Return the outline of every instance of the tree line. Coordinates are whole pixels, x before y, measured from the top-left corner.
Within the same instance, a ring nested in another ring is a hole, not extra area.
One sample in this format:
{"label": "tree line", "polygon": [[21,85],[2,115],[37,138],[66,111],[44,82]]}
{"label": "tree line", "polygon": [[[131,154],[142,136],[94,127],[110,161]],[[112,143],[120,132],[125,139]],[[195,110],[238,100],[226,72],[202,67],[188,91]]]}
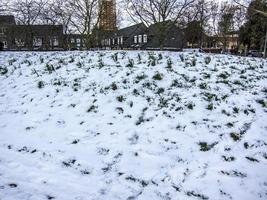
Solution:
{"label": "tree line", "polygon": [[[226,48],[227,36],[234,32],[239,33],[240,37],[239,44],[240,48],[256,49],[261,50],[264,48],[264,42],[267,29],[267,18],[265,14],[267,13],[267,0],[250,0],[245,4],[235,0],[231,2],[223,2],[207,0],[118,0],[118,25],[125,16],[132,22],[137,23],[143,22],[147,26],[153,24],[157,24],[157,29],[156,34],[162,44],[168,30],[168,25],[170,20],[181,29],[185,30],[185,36],[187,41],[197,47],[201,48],[207,35],[219,36],[224,49]],[[64,33],[79,33],[87,36],[87,47],[93,46],[92,40],[93,34],[97,27],[99,20],[99,13],[100,7],[99,0],[2,0],[0,4],[0,12],[13,14],[16,17],[17,23],[26,25],[41,24],[62,24],[64,27]],[[263,13],[255,12],[256,9]]]}

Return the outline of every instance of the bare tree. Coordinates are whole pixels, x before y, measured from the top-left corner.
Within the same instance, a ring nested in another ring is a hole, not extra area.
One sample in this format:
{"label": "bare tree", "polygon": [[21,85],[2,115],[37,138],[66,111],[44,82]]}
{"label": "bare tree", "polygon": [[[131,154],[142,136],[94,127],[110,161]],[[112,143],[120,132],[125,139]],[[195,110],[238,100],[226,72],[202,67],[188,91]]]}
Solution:
{"label": "bare tree", "polygon": [[14,1],[10,3],[10,7],[9,8],[11,13],[13,13],[19,25],[20,24],[25,25],[26,28],[22,30],[24,30],[26,35],[28,35],[24,39],[27,46],[32,49],[33,47],[33,34],[32,25],[37,24],[40,22],[42,14],[47,3],[47,0],[14,0]]}
{"label": "bare tree", "polygon": [[198,48],[202,48],[205,38],[207,34],[205,33],[210,32],[211,34],[210,27],[211,29],[210,23],[211,21],[214,7],[218,6],[218,3],[216,2],[211,1],[207,0],[198,0],[194,2],[194,3],[187,11],[186,15],[187,13],[186,25],[188,29],[188,25],[192,25],[192,23],[196,25],[190,27],[190,33],[194,38],[198,38]]}
{"label": "bare tree", "polygon": [[12,13],[14,13],[15,16],[18,22],[18,23],[26,25],[32,25],[37,23],[41,16],[45,6],[47,3],[47,1],[45,0],[16,0],[11,4],[10,9]]}
{"label": "bare tree", "polygon": [[195,0],[125,0],[125,4],[126,10],[131,19],[135,22],[141,22],[148,26],[152,24],[156,24],[155,34],[158,38],[160,42],[160,47],[162,50],[167,32],[168,30],[168,23],[165,23],[169,20],[177,24],[182,17],[186,10],[186,9],[190,7]]}
{"label": "bare tree", "polygon": [[1,0],[0,3],[0,14],[4,13],[8,10],[7,7],[7,1],[3,0]]}
{"label": "bare tree", "polygon": [[71,9],[73,13],[72,17],[70,21],[71,25],[81,34],[85,36],[85,43],[87,48],[91,48],[93,44],[92,31],[98,22],[98,0],[70,0],[69,3]]}
{"label": "bare tree", "polygon": [[73,14],[73,11],[71,10],[69,1],[63,0],[52,0],[47,3],[45,9],[44,7],[44,12],[42,12],[41,16],[41,20],[46,24],[58,24],[63,25],[64,29],[64,34],[66,34],[70,32],[70,25]]}

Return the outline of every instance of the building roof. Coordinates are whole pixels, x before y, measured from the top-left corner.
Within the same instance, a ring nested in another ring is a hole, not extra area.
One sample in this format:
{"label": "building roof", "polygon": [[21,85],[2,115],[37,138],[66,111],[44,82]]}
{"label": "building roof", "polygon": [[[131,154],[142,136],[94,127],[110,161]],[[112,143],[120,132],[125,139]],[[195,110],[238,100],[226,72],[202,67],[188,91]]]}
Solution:
{"label": "building roof", "polygon": [[168,29],[172,29],[170,28],[176,27],[178,30],[178,28],[175,24],[175,23],[170,20],[166,20],[168,21],[155,23],[150,25],[148,29],[149,29],[149,34],[152,35],[157,35],[160,31],[161,28]]}
{"label": "building roof", "polygon": [[40,36],[44,36],[48,34],[51,35],[55,35],[55,36],[63,34],[63,26],[61,25],[29,25],[31,26],[25,25],[13,25],[12,27],[11,25],[9,31],[13,33],[20,34],[32,33],[32,34]]}
{"label": "building roof", "polygon": [[0,24],[3,25],[15,25],[15,17],[11,15],[0,15]]}
{"label": "building roof", "polygon": [[132,35],[132,34],[137,32],[146,30],[147,27],[142,23],[141,23],[131,26],[121,29],[116,32],[115,31],[115,35],[120,36],[124,36],[126,37]]}

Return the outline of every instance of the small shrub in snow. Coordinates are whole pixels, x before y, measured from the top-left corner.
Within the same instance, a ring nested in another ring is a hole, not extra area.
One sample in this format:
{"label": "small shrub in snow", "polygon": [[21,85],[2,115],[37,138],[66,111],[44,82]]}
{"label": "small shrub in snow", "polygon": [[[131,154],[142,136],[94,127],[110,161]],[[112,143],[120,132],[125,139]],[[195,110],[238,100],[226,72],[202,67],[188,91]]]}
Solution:
{"label": "small shrub in snow", "polygon": [[112,55],[112,60],[113,58],[114,62],[117,62],[118,60],[118,53],[116,53]]}
{"label": "small shrub in snow", "polygon": [[69,63],[73,63],[75,61],[74,57],[71,57],[69,61]]}
{"label": "small shrub in snow", "polygon": [[3,75],[7,74],[8,73],[8,69],[5,67],[0,67],[0,74]]}
{"label": "small shrub in snow", "polygon": [[62,83],[60,79],[54,79],[53,81],[52,79],[52,84],[56,86],[60,86]]}
{"label": "small shrub in snow", "polygon": [[233,140],[235,141],[239,141],[241,139],[241,135],[238,133],[231,133],[230,135]]}
{"label": "small shrub in snow", "polygon": [[159,81],[163,79],[163,75],[158,72],[156,72],[156,73],[153,77],[154,80],[159,80]]}
{"label": "small shrub in snow", "polygon": [[138,126],[143,123],[145,122],[144,117],[142,114],[138,119],[135,124]]}
{"label": "small shrub in snow", "polygon": [[75,140],[70,144],[77,144],[81,141],[79,139],[77,139]]}
{"label": "small shrub in snow", "polygon": [[246,159],[252,162],[258,162],[260,161],[252,157],[246,157]]}
{"label": "small shrub in snow", "polygon": [[193,110],[193,109],[195,106],[195,104],[191,102],[190,102],[186,105],[188,109]]}
{"label": "small shrub in snow", "polygon": [[64,167],[71,167],[75,164],[76,160],[74,159],[69,159],[71,160],[63,161],[62,164]]}
{"label": "small shrub in snow", "polygon": [[78,90],[80,87],[79,79],[74,79],[73,88],[74,91],[78,91]]}
{"label": "small shrub in snow", "polygon": [[183,63],[185,61],[184,56],[183,54],[179,54],[180,59]]}
{"label": "small shrub in snow", "polygon": [[199,88],[202,89],[207,89],[208,85],[207,87],[207,83],[201,83],[200,85],[199,83]]}
{"label": "small shrub in snow", "polygon": [[142,74],[137,76],[136,77],[135,83],[138,83],[148,77],[146,76],[148,75]]}
{"label": "small shrub in snow", "polygon": [[29,61],[29,60],[25,60],[20,64],[28,64],[29,67],[32,63]]}
{"label": "small shrub in snow", "polygon": [[223,72],[219,74],[218,77],[224,79],[230,78],[229,77],[230,75],[226,72]]}
{"label": "small shrub in snow", "polygon": [[206,142],[199,142],[200,150],[201,151],[207,151],[211,150],[214,146],[218,144],[218,142],[215,142],[211,144],[209,144]]}
{"label": "small shrub in snow", "polygon": [[156,66],[157,62],[157,59],[154,54],[150,52],[149,55],[149,66]]}
{"label": "small shrub in snow", "polygon": [[197,62],[197,59],[194,57],[192,60],[192,66],[196,66]]}
{"label": "small shrub in snow", "polygon": [[78,68],[81,68],[83,65],[83,63],[79,61],[77,64]]}
{"label": "small shrub in snow", "polygon": [[138,143],[139,137],[137,134],[135,134],[127,140],[129,140],[131,142],[129,143],[133,145]]}
{"label": "small shrub in snow", "polygon": [[45,69],[49,74],[54,73],[52,72],[56,70],[55,69],[53,65],[51,63],[51,65],[47,63],[45,67]]}
{"label": "small shrub in snow", "polygon": [[204,94],[204,98],[206,101],[210,101],[214,99],[214,100],[218,100],[218,98],[216,94],[208,93],[204,93],[203,96]]}
{"label": "small shrub in snow", "polygon": [[168,58],[167,63],[167,69],[172,69],[172,67],[173,63],[171,58]]}
{"label": "small shrub in snow", "polygon": [[88,175],[92,173],[89,171],[90,170],[85,169],[84,170],[80,170],[81,174],[84,175]]}
{"label": "small shrub in snow", "polygon": [[128,60],[128,64],[125,66],[129,68],[133,68],[134,66],[134,60],[129,58]]}
{"label": "small shrub in snow", "polygon": [[102,58],[101,57],[98,61],[98,65],[99,69],[103,68],[105,65]]}
{"label": "small shrub in snow", "polygon": [[161,108],[167,108],[168,106],[168,100],[162,97],[160,97],[158,107]]}
{"label": "small shrub in snow", "polygon": [[207,57],[205,57],[205,64],[208,64],[206,65],[210,64],[211,60],[211,57],[209,56]]}
{"label": "small shrub in snow", "polygon": [[12,59],[8,61],[8,62],[10,66],[13,65],[14,62],[16,62],[16,59]]}
{"label": "small shrub in snow", "polygon": [[224,109],[220,112],[223,112],[221,113],[227,116],[231,116],[231,114]]}
{"label": "small shrub in snow", "polygon": [[263,106],[261,107],[265,107],[263,108],[267,107],[267,106],[264,100],[263,99],[260,99],[256,100],[257,103],[261,105]]}
{"label": "small shrub in snow", "polygon": [[87,111],[88,112],[92,112],[97,113],[97,110],[98,106],[92,105],[92,107],[91,105]]}
{"label": "small shrub in snow", "polygon": [[158,61],[163,59],[163,57],[162,53],[159,53],[158,56]]}
{"label": "small shrub in snow", "polygon": [[235,157],[229,156],[231,157],[223,156],[221,157],[225,160],[223,161],[230,162],[231,162],[235,161]]}
{"label": "small shrub in snow", "polygon": [[229,128],[235,127],[234,126],[234,124],[230,122],[225,125]]}
{"label": "small shrub in snow", "polygon": [[172,81],[171,87],[177,87],[182,88],[183,86],[183,84],[176,79]]}
{"label": "small shrub in snow", "polygon": [[160,95],[160,94],[164,93],[165,89],[163,88],[159,88],[156,93],[156,94]]}
{"label": "small shrub in snow", "polygon": [[43,81],[39,81],[38,84],[37,84],[39,89],[45,88],[44,87],[44,82]]}
{"label": "small shrub in snow", "polygon": [[125,101],[125,99],[122,95],[117,97],[116,96],[117,101],[121,102]]}
{"label": "small shrub in snow", "polygon": [[17,186],[17,184],[15,183],[9,183],[8,186],[12,188],[16,188]]}
{"label": "small shrub in snow", "polygon": [[234,177],[238,177],[243,178],[247,177],[247,174],[237,171],[234,170],[230,171],[223,171],[222,169],[221,173],[228,176]]}
{"label": "small shrub in snow", "polygon": [[138,64],[141,64],[142,62],[142,58],[140,53],[138,53]]}
{"label": "small shrub in snow", "polygon": [[64,59],[60,58],[62,59],[59,59],[59,63],[62,64],[64,64]]}
{"label": "small shrub in snow", "polygon": [[207,106],[207,110],[213,110],[214,109],[214,105],[212,103]]}
{"label": "small shrub in snow", "polygon": [[239,113],[239,108],[235,107],[234,106],[233,111],[236,115],[237,114]]}
{"label": "small shrub in snow", "polygon": [[242,85],[241,81],[239,80],[235,80],[233,83],[233,84],[238,85]]}
{"label": "small shrub in snow", "polygon": [[119,89],[118,88],[115,82],[113,82],[110,87],[111,87],[111,89],[115,91],[115,90]]}
{"label": "small shrub in snow", "polygon": [[130,101],[129,104],[129,105],[132,109],[133,105],[133,101]]}
{"label": "small shrub in snow", "polygon": [[210,198],[202,194],[199,194],[194,191],[189,191],[186,193],[189,197],[190,196],[196,197],[203,200],[207,200]]}
{"label": "small shrub in snow", "polygon": [[122,107],[117,107],[116,109],[120,115],[121,114],[125,111],[124,110]]}
{"label": "small shrub in snow", "polygon": [[120,53],[122,54],[122,59],[124,59],[126,57],[127,53],[125,52]]}
{"label": "small shrub in snow", "polygon": [[211,78],[211,74],[205,73],[203,73],[203,78],[206,79],[210,79]]}

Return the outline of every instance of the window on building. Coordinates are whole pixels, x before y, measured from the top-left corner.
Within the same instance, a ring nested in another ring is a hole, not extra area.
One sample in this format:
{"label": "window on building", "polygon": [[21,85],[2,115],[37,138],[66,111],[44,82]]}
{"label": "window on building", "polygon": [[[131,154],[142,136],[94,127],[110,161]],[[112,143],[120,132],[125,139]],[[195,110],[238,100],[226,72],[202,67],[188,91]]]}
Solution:
{"label": "window on building", "polygon": [[110,47],[111,43],[111,39],[108,39],[108,44]]}
{"label": "window on building", "polygon": [[57,37],[52,37],[50,40],[50,46],[55,46],[53,47],[59,46],[59,41]]}
{"label": "window on building", "polygon": [[142,35],[139,35],[138,38],[138,43],[142,43]]}
{"label": "window on building", "polygon": [[33,42],[33,46],[38,47],[42,46],[42,38],[40,37],[34,37]]}
{"label": "window on building", "polygon": [[138,36],[134,36],[134,43],[137,44],[138,42]]}
{"label": "window on building", "polygon": [[2,35],[6,33],[7,32],[7,28],[3,27],[0,27],[0,35]]}
{"label": "window on building", "polygon": [[144,34],[143,37],[143,42],[146,43],[148,42],[148,38],[146,34]]}
{"label": "window on building", "polygon": [[15,38],[15,44],[19,47],[23,47],[25,44],[24,40],[20,38]]}
{"label": "window on building", "polygon": [[113,37],[112,44],[115,45],[115,39]]}
{"label": "window on building", "polygon": [[121,45],[123,45],[123,36],[120,37]]}
{"label": "window on building", "polygon": [[5,48],[9,47],[7,45],[7,41],[3,41],[4,48]]}
{"label": "window on building", "polygon": [[72,37],[70,41],[72,45],[74,42],[75,44],[75,39],[73,38]]}
{"label": "window on building", "polygon": [[77,47],[80,47],[81,45],[81,40],[82,39],[78,38],[76,40]]}
{"label": "window on building", "polygon": [[118,37],[117,40],[117,44],[120,45],[120,37]]}

